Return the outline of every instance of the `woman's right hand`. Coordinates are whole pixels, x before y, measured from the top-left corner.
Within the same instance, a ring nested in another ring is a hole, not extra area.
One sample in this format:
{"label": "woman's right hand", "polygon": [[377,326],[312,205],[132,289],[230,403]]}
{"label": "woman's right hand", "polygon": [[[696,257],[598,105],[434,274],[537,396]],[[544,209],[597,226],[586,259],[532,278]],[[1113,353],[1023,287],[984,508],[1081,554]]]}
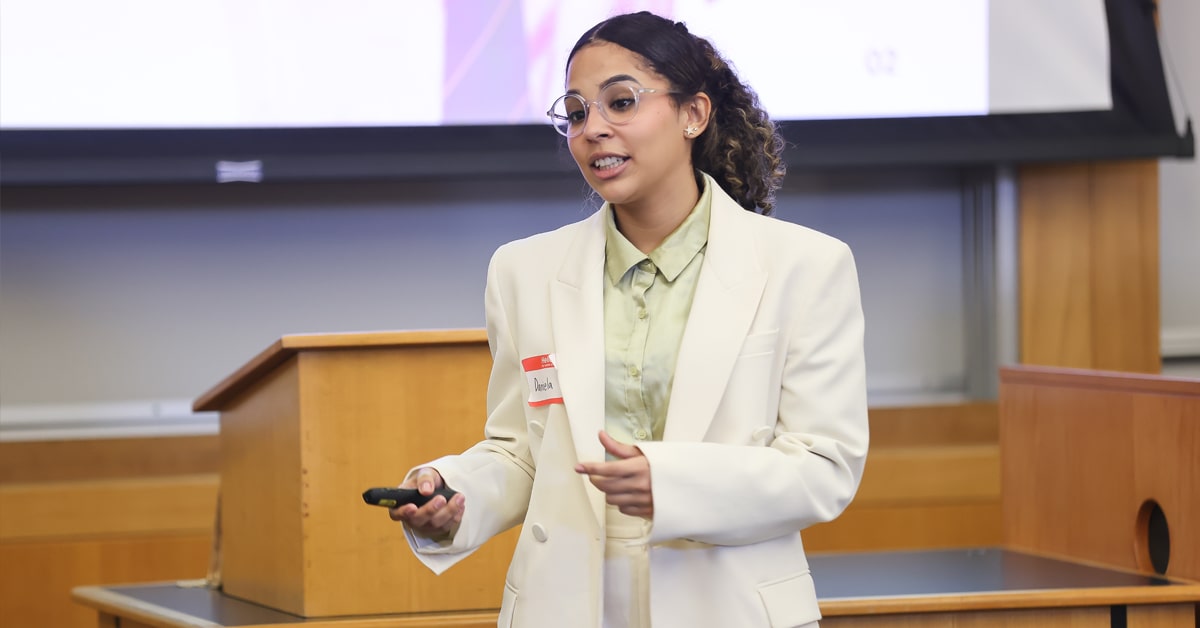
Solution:
{"label": "woman's right hand", "polygon": [[[420,508],[410,503],[388,510],[391,520],[403,522],[417,535],[429,538],[440,538],[450,536],[462,519],[465,508],[465,496],[459,492],[448,502],[440,495],[434,497]],[[444,486],[444,480],[434,468],[422,467],[399,487],[402,488],[417,488],[422,495],[431,495],[436,490]]]}

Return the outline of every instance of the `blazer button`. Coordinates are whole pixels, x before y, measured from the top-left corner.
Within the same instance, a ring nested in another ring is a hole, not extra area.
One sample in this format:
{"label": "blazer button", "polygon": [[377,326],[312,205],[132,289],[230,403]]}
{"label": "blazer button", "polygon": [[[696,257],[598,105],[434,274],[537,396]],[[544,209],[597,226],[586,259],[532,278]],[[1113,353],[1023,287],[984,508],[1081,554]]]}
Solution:
{"label": "blazer button", "polygon": [[531,533],[535,540],[541,543],[547,542],[548,536],[547,532],[543,526],[535,523],[531,527]]}
{"label": "blazer button", "polygon": [[754,430],[752,437],[752,441],[763,441],[774,432],[773,427],[762,426]]}
{"label": "blazer button", "polygon": [[529,425],[531,432],[536,436],[541,438],[544,434],[545,430],[545,426],[541,423],[537,421],[531,421]]}

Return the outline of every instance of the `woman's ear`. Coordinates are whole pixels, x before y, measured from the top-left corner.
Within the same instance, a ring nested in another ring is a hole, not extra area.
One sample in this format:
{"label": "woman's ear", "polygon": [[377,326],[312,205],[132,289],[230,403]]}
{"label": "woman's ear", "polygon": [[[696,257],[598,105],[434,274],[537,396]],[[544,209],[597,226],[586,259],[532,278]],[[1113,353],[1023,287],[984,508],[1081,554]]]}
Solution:
{"label": "woman's ear", "polygon": [[712,103],[710,98],[705,92],[700,92],[684,105],[683,112],[685,116],[685,133],[688,137],[693,138],[700,136],[706,128],[711,117],[712,109]]}

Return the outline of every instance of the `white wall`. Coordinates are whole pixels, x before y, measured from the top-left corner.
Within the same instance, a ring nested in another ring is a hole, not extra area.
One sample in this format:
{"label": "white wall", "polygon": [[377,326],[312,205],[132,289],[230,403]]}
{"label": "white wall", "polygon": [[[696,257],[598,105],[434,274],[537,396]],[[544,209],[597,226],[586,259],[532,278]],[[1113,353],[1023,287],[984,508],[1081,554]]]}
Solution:
{"label": "white wall", "polygon": [[[1164,373],[1200,377],[1200,160],[1162,159],[1160,165],[1160,198],[1162,314],[1163,352],[1168,361],[1164,365]],[[1200,4],[1194,0],[1159,0],[1161,40],[1163,44],[1165,61],[1174,66],[1174,76],[1167,74],[1176,97],[1173,103],[1181,129],[1185,115],[1190,116],[1195,129],[1200,133],[1200,38]]]}
{"label": "white wall", "polygon": [[[111,187],[6,190],[0,221],[0,396],[4,407],[195,398],[283,334],[391,329],[482,327],[482,290],[489,254],[503,242],[579,219],[587,213],[581,177],[567,179],[409,183]],[[874,394],[937,393],[960,391],[964,377],[962,246],[959,178],[953,170],[887,174],[793,175],[780,199],[779,215],[831,233],[848,241],[857,254],[868,324],[868,377]]]}

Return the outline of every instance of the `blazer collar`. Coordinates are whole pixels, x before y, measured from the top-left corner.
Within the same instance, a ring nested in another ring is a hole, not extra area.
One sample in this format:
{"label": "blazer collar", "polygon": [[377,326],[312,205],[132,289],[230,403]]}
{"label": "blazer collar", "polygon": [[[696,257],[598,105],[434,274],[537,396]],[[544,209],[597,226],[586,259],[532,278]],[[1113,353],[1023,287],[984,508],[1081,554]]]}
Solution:
{"label": "blazer collar", "polygon": [[729,377],[754,318],[766,283],[767,275],[761,264],[752,227],[753,216],[717,187],[714,191],[708,245],[678,356],[663,440],[698,441],[703,439],[724,393]]}
{"label": "blazer collar", "polygon": [[[551,326],[555,350],[555,362],[577,458],[580,462],[604,460],[604,451],[597,435],[604,425],[604,394],[605,372],[603,302],[604,251],[605,242],[603,213],[599,211],[581,222],[556,278],[550,287]],[[582,474],[578,479],[586,492],[599,525],[603,527],[605,519],[605,497]]]}

